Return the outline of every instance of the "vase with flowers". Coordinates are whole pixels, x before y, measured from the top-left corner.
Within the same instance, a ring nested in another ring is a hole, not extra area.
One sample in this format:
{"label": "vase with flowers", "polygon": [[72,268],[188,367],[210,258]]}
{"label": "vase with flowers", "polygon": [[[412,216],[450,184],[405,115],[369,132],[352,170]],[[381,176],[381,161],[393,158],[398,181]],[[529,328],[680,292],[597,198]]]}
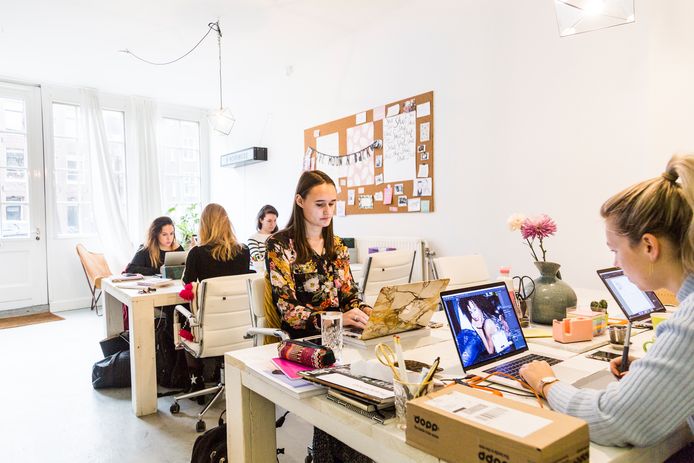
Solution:
{"label": "vase with flowers", "polygon": [[[572,288],[562,280],[559,272],[560,264],[553,262],[548,262],[546,258],[547,253],[544,240],[557,232],[557,226],[553,219],[544,214],[530,219],[520,214],[513,214],[508,220],[509,228],[513,231],[520,231],[522,237],[527,245],[534,260],[534,264],[540,273],[540,277],[533,280],[535,289],[529,299],[530,305],[530,320],[534,323],[551,325],[554,319],[561,320],[566,317],[567,309],[572,309],[576,307],[577,297]],[[541,256],[537,252],[535,247],[536,243]]]}

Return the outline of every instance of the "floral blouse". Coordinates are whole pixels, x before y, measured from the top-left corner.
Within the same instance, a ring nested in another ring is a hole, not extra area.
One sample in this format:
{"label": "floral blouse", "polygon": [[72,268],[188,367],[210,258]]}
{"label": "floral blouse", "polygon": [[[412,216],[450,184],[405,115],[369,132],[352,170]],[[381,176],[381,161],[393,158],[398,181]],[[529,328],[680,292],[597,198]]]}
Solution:
{"label": "floral blouse", "polygon": [[282,327],[292,338],[306,336],[318,333],[320,329],[320,312],[338,310],[345,312],[354,308],[359,308],[362,304],[350,270],[348,249],[339,237],[334,237],[335,260],[331,260],[314,252],[310,260],[301,264],[296,263],[296,254],[292,238],[281,232],[270,237],[266,243],[266,262],[271,284],[273,301],[281,313]]}

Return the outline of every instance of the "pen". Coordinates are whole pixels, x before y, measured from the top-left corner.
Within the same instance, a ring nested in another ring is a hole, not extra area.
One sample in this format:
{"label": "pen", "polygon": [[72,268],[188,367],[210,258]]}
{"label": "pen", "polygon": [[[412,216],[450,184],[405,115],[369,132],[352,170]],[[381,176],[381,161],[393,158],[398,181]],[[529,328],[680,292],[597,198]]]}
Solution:
{"label": "pen", "polygon": [[416,397],[420,396],[426,387],[426,386],[432,379],[437,369],[440,362],[440,357],[437,357],[432,364],[429,370],[422,381],[417,391]]}
{"label": "pen", "polygon": [[622,361],[620,365],[619,371],[622,373],[628,370],[628,366],[629,360],[628,360],[630,340],[631,329],[631,325],[630,321],[627,325],[626,333],[623,350],[622,357]]}
{"label": "pen", "polygon": [[398,365],[398,367],[402,381],[407,381],[407,371],[405,365],[404,356],[400,339],[399,335],[394,335],[393,338]]}

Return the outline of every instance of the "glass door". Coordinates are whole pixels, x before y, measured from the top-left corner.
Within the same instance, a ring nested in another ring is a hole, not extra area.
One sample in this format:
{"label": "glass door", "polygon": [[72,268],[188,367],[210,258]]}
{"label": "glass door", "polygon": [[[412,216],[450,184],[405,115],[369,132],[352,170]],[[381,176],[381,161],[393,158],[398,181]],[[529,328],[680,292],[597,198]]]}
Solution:
{"label": "glass door", "polygon": [[0,83],[0,311],[48,305],[45,227],[45,210],[43,144],[40,89],[36,87]]}

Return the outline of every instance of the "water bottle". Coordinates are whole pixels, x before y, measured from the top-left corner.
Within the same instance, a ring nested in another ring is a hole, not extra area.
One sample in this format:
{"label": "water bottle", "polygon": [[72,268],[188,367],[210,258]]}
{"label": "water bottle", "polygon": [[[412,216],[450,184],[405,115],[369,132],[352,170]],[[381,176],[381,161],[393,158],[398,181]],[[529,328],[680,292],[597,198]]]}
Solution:
{"label": "water bottle", "polygon": [[510,267],[501,267],[499,270],[499,275],[497,278],[498,281],[502,281],[506,284],[514,310],[519,320],[521,319],[520,309],[518,301],[516,297],[516,293],[514,287],[513,279],[510,274]]}

